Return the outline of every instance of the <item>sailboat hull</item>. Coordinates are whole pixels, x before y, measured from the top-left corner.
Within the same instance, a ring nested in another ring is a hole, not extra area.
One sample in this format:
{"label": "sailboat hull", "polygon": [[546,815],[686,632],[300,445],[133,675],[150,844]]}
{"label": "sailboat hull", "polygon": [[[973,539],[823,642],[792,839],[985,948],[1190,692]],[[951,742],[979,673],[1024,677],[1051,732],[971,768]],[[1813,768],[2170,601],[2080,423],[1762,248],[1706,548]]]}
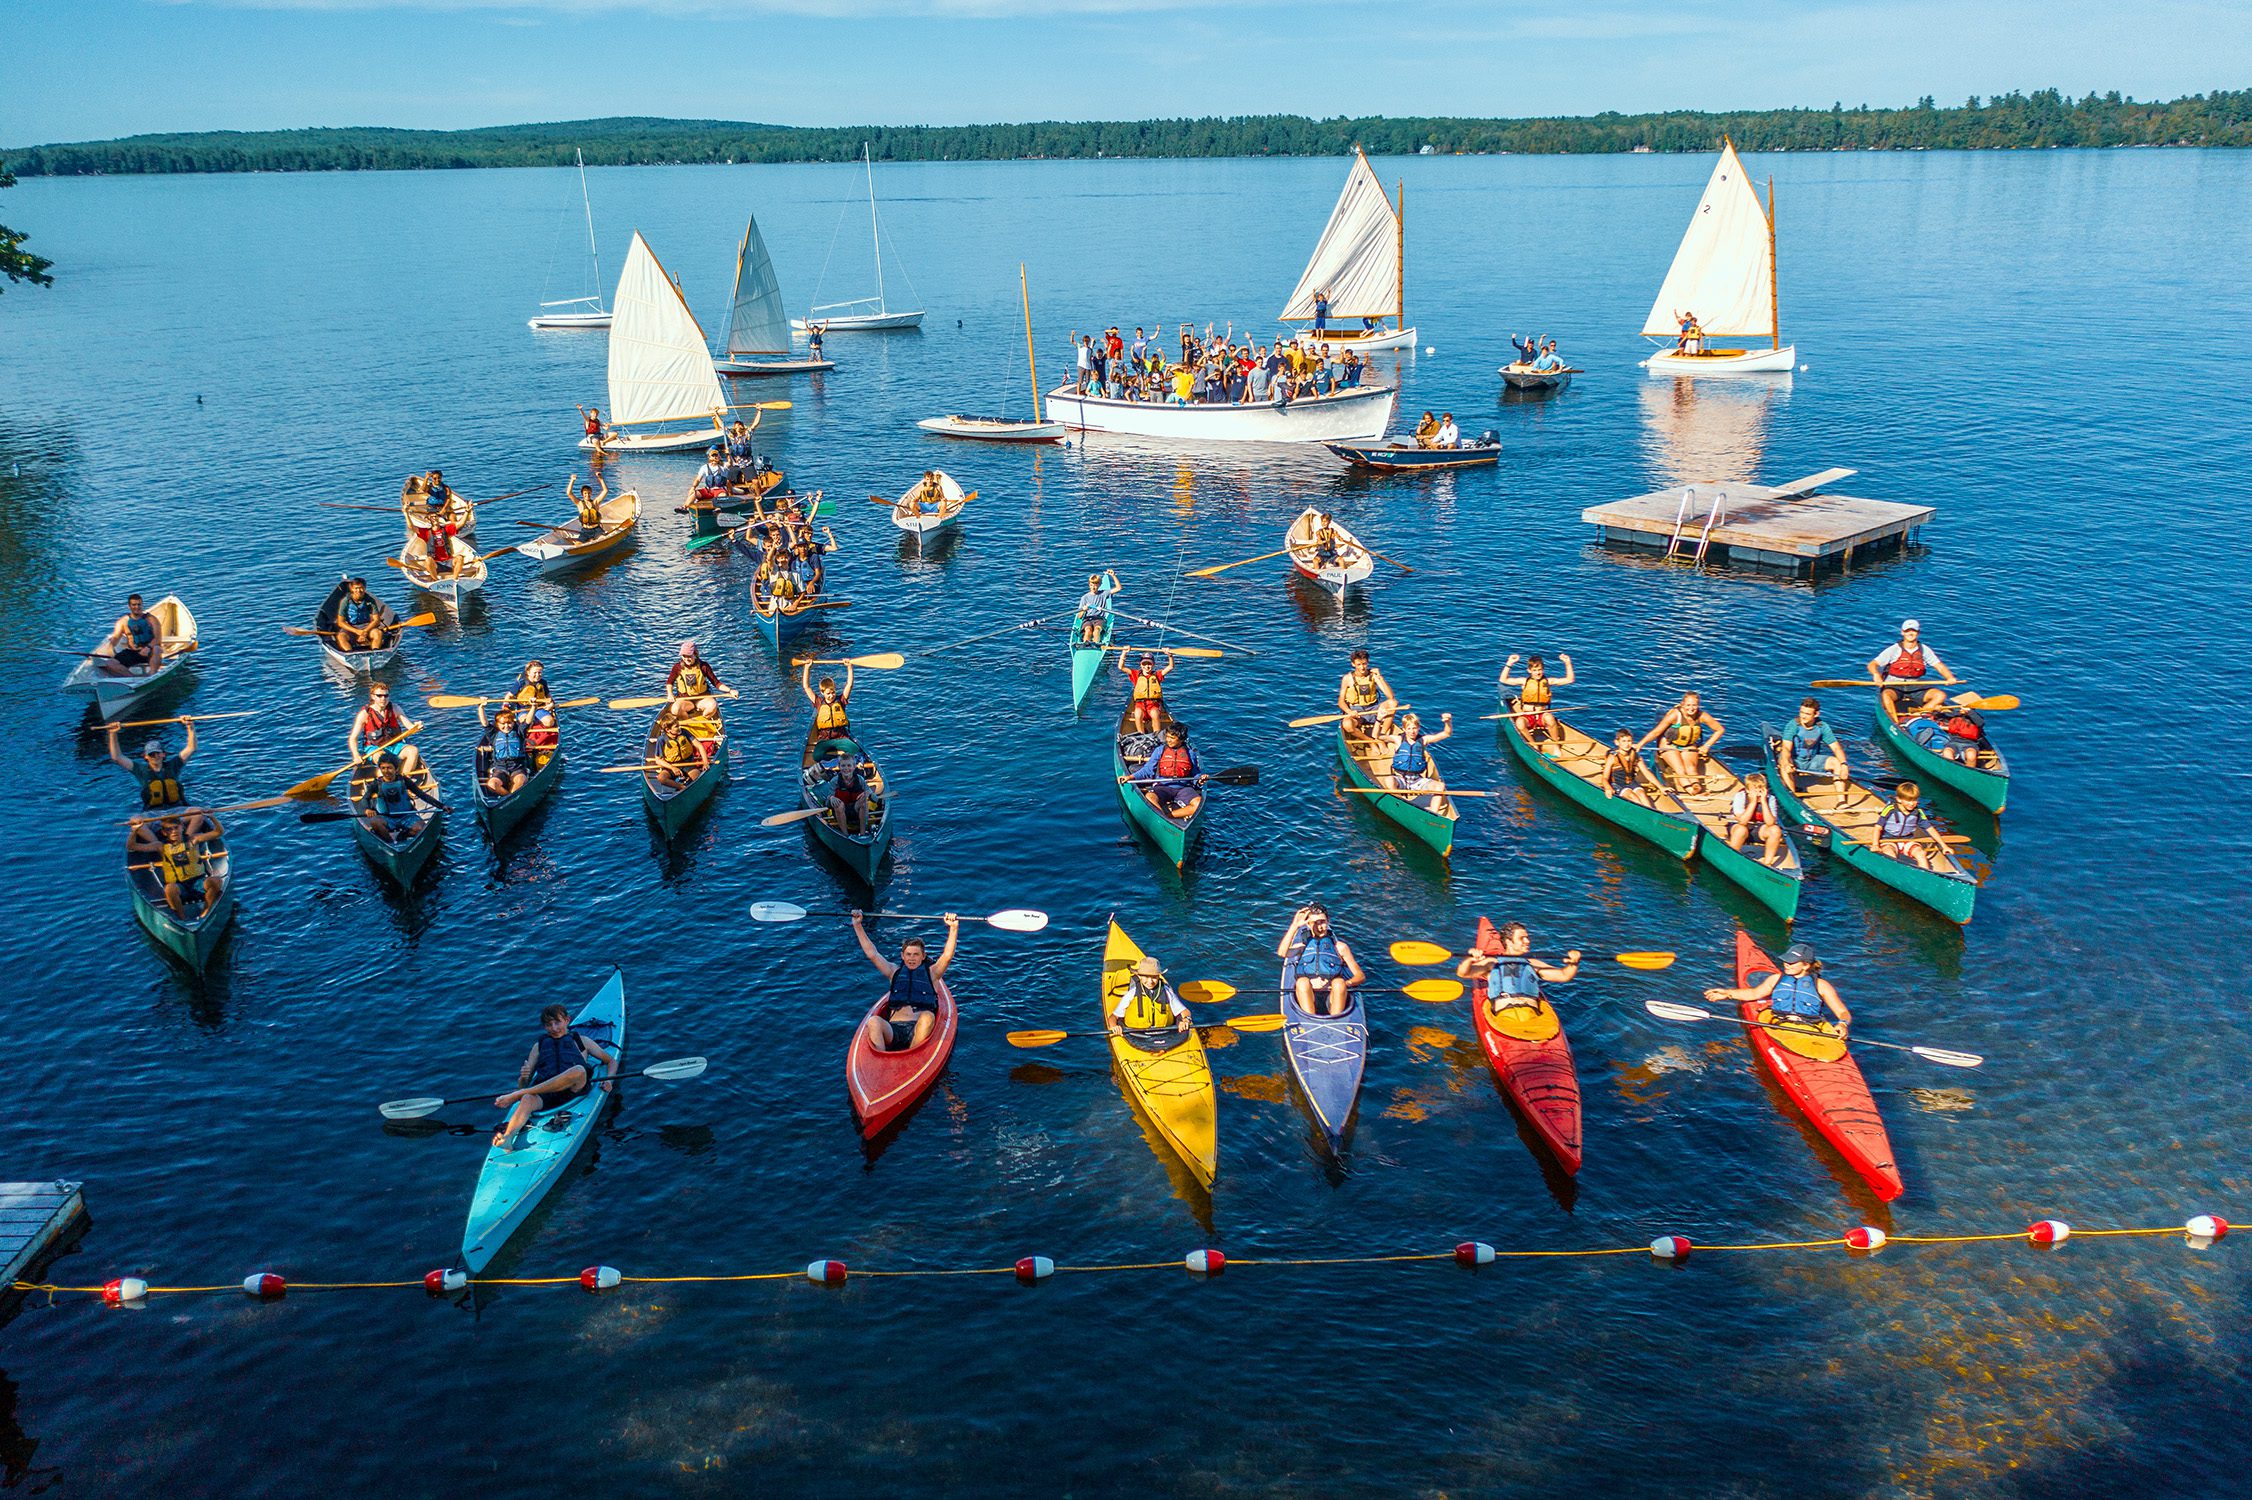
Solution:
{"label": "sailboat hull", "polygon": [[1669,349],[1653,355],[1643,363],[1652,375],[1724,376],[1791,372],[1795,367],[1795,345],[1775,349],[1715,350],[1699,355],[1684,355]]}
{"label": "sailboat hull", "polygon": [[1312,329],[1301,329],[1293,339],[1302,348],[1315,349],[1326,342],[1334,354],[1349,349],[1364,352],[1387,350],[1413,349],[1417,343],[1418,331],[1414,326],[1402,329],[1381,329],[1365,335],[1359,330],[1347,327],[1329,329],[1317,335]]}
{"label": "sailboat hull", "polygon": [[951,415],[919,420],[916,425],[922,430],[942,436],[961,439],[1011,443],[1055,443],[1064,440],[1067,430],[1061,422],[1038,422]]}
{"label": "sailboat hull", "polygon": [[[703,450],[724,441],[724,429],[716,427],[709,429],[697,429],[684,432],[637,434],[621,434],[603,439],[602,446],[607,453],[649,452],[665,452]],[[592,451],[596,445],[592,438],[582,438],[577,446],[583,451]]]}
{"label": "sailboat hull", "polygon": [[[922,309],[908,312],[884,312],[830,317],[817,320],[825,333],[910,330],[919,328],[925,314]],[[809,323],[802,319],[792,319],[791,324],[792,332],[802,335],[809,332]]]}
{"label": "sailboat hull", "polygon": [[528,320],[528,327],[535,330],[579,330],[608,329],[612,322],[612,314],[604,312],[540,316]]}
{"label": "sailboat hull", "polygon": [[1281,407],[1270,403],[1205,403],[1182,405],[1081,396],[1064,386],[1046,397],[1049,419],[1079,430],[1188,441],[1347,442],[1380,438],[1389,426],[1398,393],[1391,387],[1374,387],[1299,399]]}
{"label": "sailboat hull", "polygon": [[785,359],[753,360],[726,358],[716,358],[713,366],[723,377],[749,377],[780,376],[831,370],[836,367],[834,362],[826,359]]}

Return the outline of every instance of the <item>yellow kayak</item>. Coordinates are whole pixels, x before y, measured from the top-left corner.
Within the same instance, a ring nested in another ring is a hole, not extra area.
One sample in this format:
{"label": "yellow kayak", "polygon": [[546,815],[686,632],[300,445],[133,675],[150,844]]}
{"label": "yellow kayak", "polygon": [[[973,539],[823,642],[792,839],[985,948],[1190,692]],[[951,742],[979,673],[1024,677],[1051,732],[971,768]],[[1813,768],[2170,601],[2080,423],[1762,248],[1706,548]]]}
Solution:
{"label": "yellow kayak", "polygon": [[[1211,1186],[1217,1171],[1216,1091],[1202,1036],[1194,1030],[1185,1035],[1167,1031],[1146,1047],[1135,1040],[1135,1034],[1113,1034],[1109,1040],[1113,1061],[1128,1099],[1204,1186]],[[1101,985],[1101,1013],[1106,1023],[1143,952],[1113,919],[1108,929]]]}

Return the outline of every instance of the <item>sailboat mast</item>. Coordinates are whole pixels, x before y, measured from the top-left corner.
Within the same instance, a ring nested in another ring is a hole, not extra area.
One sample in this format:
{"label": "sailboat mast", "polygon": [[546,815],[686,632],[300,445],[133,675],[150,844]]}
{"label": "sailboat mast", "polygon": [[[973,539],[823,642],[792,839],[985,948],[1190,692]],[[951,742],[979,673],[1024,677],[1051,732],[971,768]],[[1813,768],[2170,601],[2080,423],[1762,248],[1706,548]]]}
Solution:
{"label": "sailboat mast", "polygon": [[1777,263],[1777,241],[1775,218],[1773,181],[1771,175],[1768,181],[1767,215],[1770,234],[1770,276],[1772,347],[1777,350],[1781,349],[1779,314],[1779,267]]}
{"label": "sailboat mast", "polygon": [[1397,232],[1396,251],[1397,269],[1396,292],[1396,322],[1398,329],[1405,330],[1404,309],[1404,180],[1396,182],[1398,201],[1396,217]]}
{"label": "sailboat mast", "polygon": [[582,201],[589,242],[590,258],[593,266],[595,291],[599,298],[602,281],[597,244],[591,217],[591,203],[588,195],[584,171],[583,150],[575,149],[575,157],[581,179]]}
{"label": "sailboat mast", "polygon": [[873,190],[872,165],[868,144],[864,141],[863,150],[871,218],[871,234],[875,257],[879,312],[889,312],[884,295],[881,248],[876,206]]}
{"label": "sailboat mast", "polygon": [[1029,300],[1028,283],[1024,264],[1020,262],[1020,291],[1023,301],[1029,372],[1034,402],[1033,415],[1035,423],[1041,422],[1041,393],[1037,375],[1036,355],[1029,312]]}

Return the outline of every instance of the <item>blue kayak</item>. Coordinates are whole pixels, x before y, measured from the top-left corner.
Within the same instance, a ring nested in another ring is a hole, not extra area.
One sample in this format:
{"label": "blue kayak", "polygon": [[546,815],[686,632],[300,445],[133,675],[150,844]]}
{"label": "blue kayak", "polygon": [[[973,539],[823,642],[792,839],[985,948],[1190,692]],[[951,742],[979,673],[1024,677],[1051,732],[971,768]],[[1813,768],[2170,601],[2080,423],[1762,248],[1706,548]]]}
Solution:
{"label": "blue kayak", "polygon": [[1340,1148],[1354,1111],[1365,1065],[1368,1035],[1364,1007],[1357,993],[1349,992],[1347,1008],[1340,1016],[1312,1015],[1300,1008],[1295,997],[1296,953],[1281,966],[1279,1005],[1284,1022],[1285,1051],[1291,1067],[1332,1152]]}

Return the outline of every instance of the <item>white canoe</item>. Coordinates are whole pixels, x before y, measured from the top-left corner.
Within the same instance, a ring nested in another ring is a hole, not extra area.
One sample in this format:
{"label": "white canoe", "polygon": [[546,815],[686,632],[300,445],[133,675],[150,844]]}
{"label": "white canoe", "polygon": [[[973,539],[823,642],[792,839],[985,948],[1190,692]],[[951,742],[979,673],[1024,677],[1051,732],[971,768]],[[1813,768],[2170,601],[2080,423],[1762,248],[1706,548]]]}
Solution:
{"label": "white canoe", "polygon": [[967,497],[957,481],[943,471],[935,471],[940,482],[942,496],[936,513],[922,509],[918,515],[905,511],[906,496],[902,495],[893,505],[890,514],[893,524],[901,530],[915,536],[919,543],[947,530],[957,523]]}
{"label": "white canoe", "polygon": [[635,534],[641,508],[636,491],[629,491],[602,501],[599,508],[602,524],[595,535],[587,538],[576,521],[544,532],[532,541],[519,545],[516,550],[534,562],[541,574],[556,573],[580,566],[623,548]]}
{"label": "white canoe", "polygon": [[176,595],[167,595],[146,608],[163,633],[165,656],[151,668],[118,674],[103,670],[99,663],[113,658],[107,637],[64,678],[61,689],[90,697],[103,719],[116,718],[173,680],[195,649],[198,627],[194,616]]}
{"label": "white canoe", "polygon": [[1015,443],[1053,443],[1063,441],[1068,430],[1061,422],[953,415],[919,420],[916,425],[924,431],[957,439]]}
{"label": "white canoe", "polygon": [[[476,511],[473,503],[456,491],[453,500],[438,513],[443,523],[453,525],[457,537],[472,541],[475,535]],[[403,489],[401,500],[402,517],[410,532],[420,525],[427,525],[433,513],[417,499],[411,499]]]}
{"label": "white canoe", "polygon": [[1286,546],[1292,563],[1298,574],[1341,596],[1347,588],[1372,576],[1375,559],[1342,522],[1331,516],[1330,525],[1337,538],[1336,559],[1326,564],[1316,556],[1313,541],[1323,512],[1308,506],[1292,524],[1286,536]]}
{"label": "white canoe", "polygon": [[[369,674],[391,663],[397,656],[404,632],[394,629],[389,646],[366,651],[346,651],[338,648],[335,634],[338,613],[348,593],[349,574],[330,591],[317,611],[314,628],[326,661],[350,674]],[[388,627],[396,627],[399,618],[387,603],[375,599],[378,620]]]}
{"label": "white canoe", "polygon": [[1381,437],[1391,423],[1398,392],[1394,387],[1365,387],[1323,396],[1303,396],[1285,405],[1262,403],[1171,403],[1131,401],[1076,394],[1068,385],[1051,393],[1046,401],[1049,418],[1073,429],[1172,440],[1228,442],[1316,442],[1366,440]]}
{"label": "white canoe", "polygon": [[457,539],[453,545],[463,561],[459,577],[434,569],[425,540],[420,536],[412,536],[401,550],[401,571],[415,587],[457,605],[463,595],[473,593],[482,588],[488,573],[487,563]]}
{"label": "white canoe", "polygon": [[1668,348],[1652,355],[1643,364],[1652,375],[1723,376],[1791,372],[1795,367],[1795,349],[1794,345],[1773,349],[1712,349],[1702,354],[1685,355]]}

